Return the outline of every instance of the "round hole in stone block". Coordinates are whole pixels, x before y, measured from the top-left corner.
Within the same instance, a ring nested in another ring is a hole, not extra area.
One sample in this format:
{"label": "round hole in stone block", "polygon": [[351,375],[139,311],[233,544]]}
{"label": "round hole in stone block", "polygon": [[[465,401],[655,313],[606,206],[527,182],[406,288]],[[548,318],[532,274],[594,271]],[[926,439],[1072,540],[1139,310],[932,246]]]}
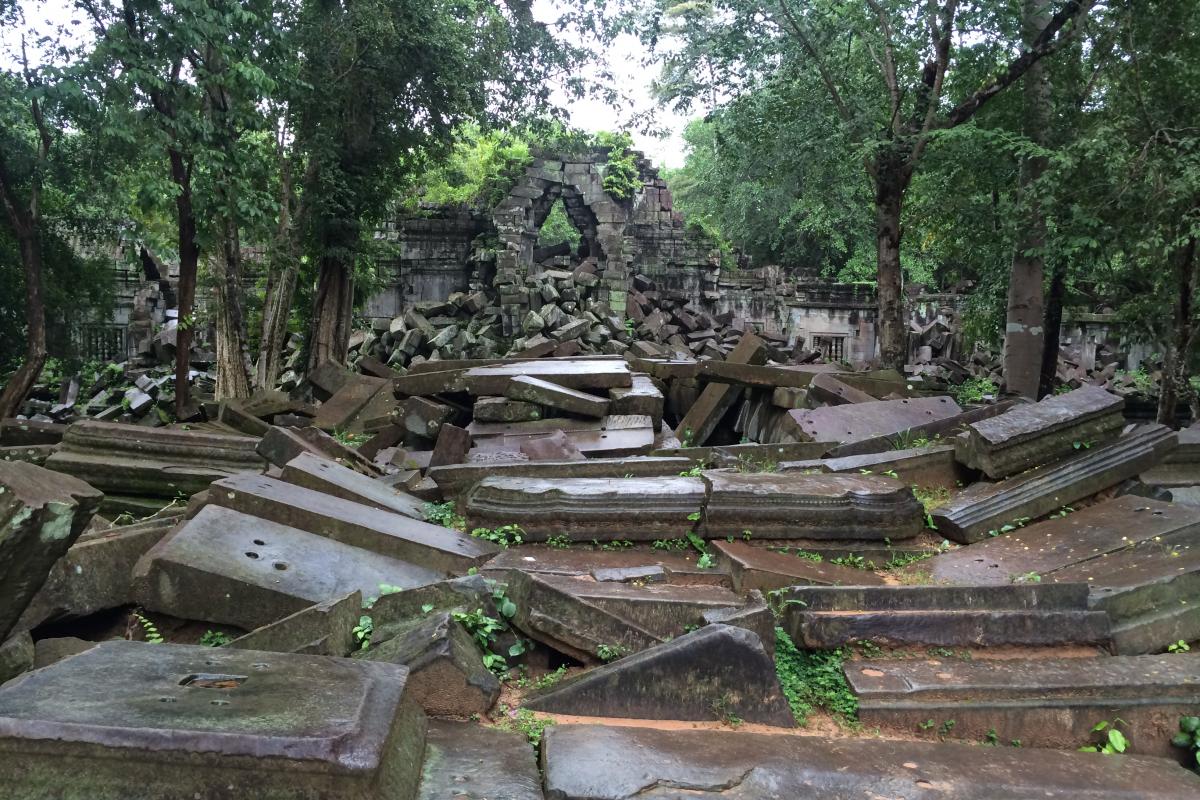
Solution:
{"label": "round hole in stone block", "polygon": [[228,700],[212,700],[209,704],[216,706],[226,706],[230,704]]}
{"label": "round hole in stone block", "polygon": [[258,546],[264,546],[266,543],[262,540],[258,539],[254,539],[252,543]]}
{"label": "round hole in stone block", "polygon": [[251,665],[252,668],[258,670],[263,670],[268,669],[270,665],[264,662],[258,662]]}
{"label": "round hole in stone block", "polygon": [[260,557],[258,553],[252,551],[248,551],[244,553],[246,557],[256,560]]}
{"label": "round hole in stone block", "polygon": [[159,698],[159,701],[163,703],[176,703],[176,698],[164,696]]}
{"label": "round hole in stone block", "polygon": [[930,789],[934,788],[932,783],[926,780],[916,780],[916,786],[925,789]]}
{"label": "round hole in stone block", "polygon": [[276,570],[280,571],[284,571],[288,569],[288,564],[281,562],[274,562],[273,566]]}

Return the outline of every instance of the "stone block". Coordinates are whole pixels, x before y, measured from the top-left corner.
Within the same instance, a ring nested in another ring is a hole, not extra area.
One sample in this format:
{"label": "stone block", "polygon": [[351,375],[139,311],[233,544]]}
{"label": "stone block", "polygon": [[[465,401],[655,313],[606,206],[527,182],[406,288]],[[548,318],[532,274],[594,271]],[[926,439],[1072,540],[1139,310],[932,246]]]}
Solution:
{"label": "stone block", "polygon": [[471,434],[467,430],[451,424],[445,424],[440,427],[439,434],[429,460],[429,466],[433,467],[467,462],[467,455],[471,448],[472,440]]}
{"label": "stone block", "polygon": [[504,395],[510,379],[522,375],[542,379],[558,385],[581,390],[609,389],[616,387],[629,387],[632,383],[632,375],[627,364],[621,360],[605,358],[590,359],[526,361],[487,367],[476,367],[466,371],[462,382],[465,389],[475,395]]}
{"label": "stone block", "polygon": [[601,418],[607,415],[609,408],[609,400],[565,387],[536,378],[525,376],[516,376],[510,380],[504,395],[510,399],[556,409],[567,413],[586,417]]}
{"label": "stone block", "polygon": [[915,537],[923,529],[923,509],[908,486],[893,478],[871,475],[810,475],[779,473],[751,473],[709,471],[703,474],[709,490],[707,505],[702,518],[702,530],[708,539],[742,535],[746,529],[759,538],[776,539],[809,538],[899,540]]}
{"label": "stone block", "polygon": [[34,668],[36,653],[34,643],[28,631],[21,631],[0,642],[0,685]]}
{"label": "stone block", "polygon": [[907,485],[925,488],[943,488],[952,492],[968,483],[971,475],[956,459],[954,446],[943,445],[833,458],[779,463],[779,469],[784,472],[818,469],[822,472],[885,475],[889,474]]}
{"label": "stone block", "polygon": [[330,539],[414,564],[439,573],[462,572],[481,565],[498,550],[490,543],[443,527],[306,489],[266,477],[242,476],[215,483],[209,495],[213,503],[283,525],[313,532]]}
{"label": "stone block", "polygon": [[308,453],[302,453],[287,463],[280,476],[282,480],[288,483],[345,500],[396,513],[414,519],[424,521],[424,503],[413,496],[389,487],[377,480],[363,475],[330,460]]}
{"label": "stone block", "polygon": [[1177,800],[1200,793],[1200,777],[1167,760],[1144,756],[1110,757],[1052,750],[987,748],[969,744],[917,742],[858,738],[799,737],[716,730],[690,730],[562,724],[548,728],[542,745],[546,794],[556,800],[677,800],[681,798],[823,800],[881,797],[909,800],[926,797],[1020,800],[1051,797],[1103,800]]}
{"label": "stone block", "polygon": [[512,400],[505,397],[483,397],[477,399],[473,408],[473,419],[478,422],[487,423],[508,423],[523,422],[541,419],[543,415],[541,408],[534,404]]}
{"label": "stone block", "polygon": [[28,606],[43,587],[55,563],[64,556],[88,524],[103,498],[103,494],[79,479],[22,462],[0,463],[0,640],[7,638]]}
{"label": "stone block", "polygon": [[41,639],[33,645],[34,651],[33,669],[40,669],[67,658],[89,650],[96,645],[96,642],[88,641],[73,637],[58,637],[54,638]]}
{"label": "stone block", "polygon": [[948,419],[960,414],[961,410],[952,398],[946,397],[920,398],[856,403],[809,410],[793,410],[788,412],[801,436],[813,441],[853,442],[874,437],[889,436],[931,422]]}
{"label": "stone block", "polygon": [[[706,386],[700,396],[680,421],[675,430],[676,436],[687,446],[704,444],[725,415],[732,407],[740,395],[740,390],[729,384],[712,382]],[[734,364],[760,365],[765,362],[767,355],[766,343],[753,334],[744,334],[726,360]]]}
{"label": "stone block", "polygon": [[319,406],[312,425],[324,431],[339,431],[348,429],[351,422],[376,394],[382,391],[391,393],[391,382],[384,379],[360,375],[355,375],[340,388],[327,400]]}
{"label": "stone block", "polygon": [[1177,758],[1179,750],[1170,746],[1170,722],[1194,713],[1200,702],[1200,655],[1171,654],[1117,657],[1043,659],[858,661],[845,664],[844,673],[859,702],[859,719],[864,725],[909,734],[919,733],[925,720],[955,719],[954,737],[981,741],[990,735],[1004,742],[1019,740],[1023,747],[1074,749],[1094,742],[1093,727],[1101,720],[1121,720],[1120,729],[1129,739],[1129,752]]}
{"label": "stone block", "polygon": [[885,581],[873,572],[777,552],[736,540],[732,542],[714,539],[711,544],[729,564],[734,590],[740,592],[756,589],[766,591],[798,585],[882,585]]}
{"label": "stone block", "polygon": [[756,634],[743,628],[717,624],[708,626],[583,673],[525,701],[524,707],[539,711],[570,715],[648,719],[722,721],[729,718],[782,727],[794,727],[794,719],[779,686],[774,664]]}
{"label": "stone block", "polygon": [[665,403],[664,396],[654,381],[649,375],[638,373],[632,376],[632,385],[628,388],[615,388],[609,390],[610,405],[609,409],[613,414],[644,415],[651,417],[654,429],[658,431],[661,427]]}
{"label": "stone block", "polygon": [[868,402],[874,402],[877,398],[865,392],[855,388],[843,382],[832,374],[826,373],[821,373],[812,376],[807,392],[808,397],[826,405],[839,405]]}
{"label": "stone block", "polygon": [[585,456],[570,440],[564,432],[558,431],[552,434],[538,437],[531,437],[522,442],[519,451],[531,461],[578,461],[585,460]]}
{"label": "stone block", "polygon": [[[0,688],[0,780],[13,800],[53,797],[63,800],[127,800],[136,796],[161,800],[231,800],[252,797],[262,800],[414,800],[419,782],[425,730],[425,716],[405,694],[406,670],[387,664],[275,653],[109,641]],[[123,677],[106,683],[98,693],[98,675]]]}
{"label": "stone block", "polygon": [[445,720],[430,720],[426,737],[426,754],[419,796],[419,800],[542,800],[541,780],[535,753],[524,734],[470,723]]}
{"label": "stone block", "polygon": [[236,649],[296,653],[341,657],[347,656],[358,646],[352,630],[359,624],[363,603],[361,591],[356,590],[342,597],[321,602],[252,631],[227,643],[226,647]]}
{"label": "stone block", "polygon": [[297,456],[305,452],[312,453],[340,464],[368,476],[377,476],[381,474],[378,467],[356,450],[342,444],[326,433],[316,428],[291,429],[273,425],[260,441],[256,451],[270,464],[281,469]]}
{"label": "stone block", "polygon": [[389,632],[392,637],[355,655],[363,659],[402,665],[408,668],[407,692],[429,714],[441,716],[469,717],[473,714],[485,715],[499,696],[500,686],[497,677],[484,666],[479,648],[472,635],[461,625],[453,620],[451,612],[441,611],[411,620],[406,626],[394,626]]}
{"label": "stone block", "polygon": [[995,483],[976,483],[953,497],[949,503],[932,511],[932,518],[939,533],[957,542],[970,543],[986,539],[991,531],[999,531],[1006,525],[1037,518],[1088,497],[1135,476],[1160,460],[1175,447],[1175,433],[1164,426],[1147,425],[1138,428],[1113,442],[1083,450],[1063,461],[1037,468]]}
{"label": "stone block", "polygon": [[656,441],[650,418],[636,415],[628,416],[610,415],[599,420],[570,417],[545,419],[533,422],[491,426],[473,422],[468,429],[473,434],[475,446],[468,456],[468,460],[511,460],[518,457],[521,443],[530,438],[562,430],[580,451],[593,458],[609,458],[644,455],[654,448]]}
{"label": "stone block", "polygon": [[1083,445],[1090,446],[1116,438],[1123,426],[1124,399],[1096,386],[1086,385],[1063,395],[1052,395],[1037,403],[1018,406],[1003,414],[968,425],[965,436],[956,440],[958,456],[964,463],[994,479],[1004,478],[1071,455]]}
{"label": "stone block", "polygon": [[406,430],[417,436],[429,439],[435,439],[442,424],[451,421],[455,415],[454,409],[449,405],[432,401],[422,397],[409,397],[404,402],[401,422]]}
{"label": "stone block", "polygon": [[506,524],[519,524],[526,532],[530,542],[564,534],[574,541],[609,541],[621,539],[640,541],[678,538],[691,530],[705,500],[705,484],[700,478],[676,477],[655,478],[574,478],[554,479],[497,477],[484,479],[467,492],[463,506],[470,527],[495,527]]}
{"label": "stone block", "polygon": [[1011,399],[968,410],[956,415],[921,423],[896,432],[875,435],[853,441],[843,442],[832,448],[828,455],[835,458],[884,452],[901,447],[908,447],[921,440],[932,442],[940,439],[947,441],[965,431],[966,426],[974,422],[1000,415],[1022,404],[1023,400]]}
{"label": "stone block", "polygon": [[133,572],[134,596],[144,608],[182,618],[232,625],[251,631],[313,606],[359,591],[364,596],[378,596],[381,585],[411,588],[441,581],[442,573],[354,547],[325,537],[216,506],[208,506],[144,555]]}
{"label": "stone block", "polygon": [[429,476],[436,481],[443,495],[448,498],[456,497],[486,477],[571,478],[621,478],[627,475],[637,478],[675,476],[691,467],[692,463],[689,459],[668,457],[635,457],[631,458],[594,458],[583,461],[544,462],[513,461],[489,463],[470,463],[429,469]]}

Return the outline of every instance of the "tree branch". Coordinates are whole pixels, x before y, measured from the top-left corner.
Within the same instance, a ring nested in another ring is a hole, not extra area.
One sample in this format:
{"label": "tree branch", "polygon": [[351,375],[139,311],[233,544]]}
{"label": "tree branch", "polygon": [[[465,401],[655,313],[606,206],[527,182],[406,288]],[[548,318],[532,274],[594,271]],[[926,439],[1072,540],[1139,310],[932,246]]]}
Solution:
{"label": "tree branch", "polygon": [[826,87],[837,110],[844,122],[853,123],[853,117],[848,107],[843,100],[831,73],[827,67],[820,53],[788,4],[788,0],[780,0],[780,7],[787,22],[792,34],[799,42],[802,48],[815,62],[820,76]]}
{"label": "tree branch", "polygon": [[891,124],[894,126],[900,114],[901,94],[897,76],[895,54],[892,31],[890,22],[884,10],[876,0],[867,0],[868,4],[875,13],[884,37],[884,55],[880,65],[889,94],[891,105]]}

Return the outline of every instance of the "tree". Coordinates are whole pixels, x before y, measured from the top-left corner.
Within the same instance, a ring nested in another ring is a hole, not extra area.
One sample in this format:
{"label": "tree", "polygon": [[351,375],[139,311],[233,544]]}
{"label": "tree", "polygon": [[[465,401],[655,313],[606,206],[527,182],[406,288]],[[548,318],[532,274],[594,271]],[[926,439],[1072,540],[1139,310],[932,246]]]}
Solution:
{"label": "tree", "polygon": [[[666,64],[663,91],[667,98],[684,101],[722,91],[739,94],[791,74],[808,74],[823,88],[823,103],[815,97],[793,109],[793,114],[828,112],[829,138],[842,137],[860,147],[862,164],[872,184],[881,354],[883,363],[901,369],[906,355],[901,303],[901,266],[902,218],[907,191],[931,141],[944,132],[969,122],[983,106],[1019,80],[1031,66],[1059,48],[1090,8],[1091,0],[1068,0],[1015,56],[1005,17],[974,8],[960,13],[958,0],[927,3],[874,0],[851,4],[822,0],[804,4],[783,0],[764,4],[733,0],[673,4],[642,26],[644,39],[655,44],[664,33],[680,42]],[[971,28],[980,44],[963,45],[962,29]]]}

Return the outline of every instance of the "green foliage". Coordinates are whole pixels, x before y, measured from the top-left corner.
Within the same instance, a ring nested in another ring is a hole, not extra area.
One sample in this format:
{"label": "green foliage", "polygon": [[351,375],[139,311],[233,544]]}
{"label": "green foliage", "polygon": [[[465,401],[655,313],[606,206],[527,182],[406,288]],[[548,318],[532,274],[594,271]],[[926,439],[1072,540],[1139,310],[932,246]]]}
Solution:
{"label": "green foliage", "polygon": [[989,379],[981,377],[973,377],[968,379],[956,388],[955,395],[957,402],[961,405],[976,404],[981,402],[987,397],[995,398],[999,391],[999,387]]}
{"label": "green foliage", "polygon": [[600,644],[597,648],[597,656],[601,661],[610,662],[618,659],[628,654],[628,649],[621,645]]}
{"label": "green foliage", "polygon": [[502,620],[486,615],[481,608],[473,612],[453,612],[452,616],[454,620],[460,623],[472,635],[483,651],[483,663],[490,670],[497,673],[507,670],[507,663],[505,657],[492,651],[492,647],[497,635],[507,630],[507,625]]}
{"label": "green foliage", "polygon": [[1190,646],[1186,641],[1181,639],[1168,645],[1167,650],[1168,653],[1184,653],[1190,651]]}
{"label": "green foliage", "polygon": [[434,503],[428,502],[424,504],[422,512],[425,520],[435,524],[461,531],[466,529],[466,519],[457,513],[454,501],[447,501],[442,503]]}
{"label": "green foliage", "polygon": [[352,633],[361,651],[366,651],[369,649],[373,632],[373,620],[371,616],[367,615],[361,615],[358,624],[352,629]]}
{"label": "green foliage", "polygon": [[689,546],[689,542],[684,538],[676,538],[667,540],[654,540],[652,543],[652,549],[657,550],[686,550]]}
{"label": "green foliage", "polygon": [[619,200],[630,200],[642,186],[635,154],[632,150],[632,140],[627,132],[614,133],[602,132],[596,135],[597,145],[609,150],[603,170],[603,189],[612,197]]}
{"label": "green foliage", "polygon": [[532,161],[528,139],[514,132],[498,131],[483,131],[476,122],[467,122],[455,130],[453,144],[444,157],[436,160],[422,174],[415,176],[405,196],[404,205],[408,210],[415,210],[420,202],[437,205],[465,205],[490,210],[508,195],[516,181]]}
{"label": "green foliage", "polygon": [[566,666],[561,666],[554,671],[546,674],[538,678],[534,681],[534,687],[538,690],[545,690],[551,688],[559,683],[566,675],[567,670]]}
{"label": "green foliage", "polygon": [[165,640],[155,624],[148,618],[139,612],[135,611],[132,615],[142,629],[144,638],[147,643],[154,644],[163,644]]}
{"label": "green foliage", "polygon": [[523,541],[524,531],[518,524],[508,524],[494,529],[482,528],[476,528],[469,532],[471,536],[484,539],[506,549],[512,546],[520,545]]}
{"label": "green foliage", "polygon": [[1189,754],[1189,763],[1194,770],[1200,771],[1200,717],[1194,716],[1182,716],[1179,721],[1179,732],[1172,738],[1171,743],[1174,747],[1184,748]]}
{"label": "green foliage", "polygon": [[799,650],[782,628],[776,627],[776,670],[783,690],[798,724],[804,726],[814,709],[824,709],[839,721],[852,727],[857,727],[858,703],[843,674],[842,666],[849,653],[843,648],[832,650]]}
{"label": "green foliage", "polygon": [[1118,729],[1119,725],[1128,724],[1116,717],[1112,722],[1104,721],[1099,722],[1091,729],[1097,741],[1093,744],[1079,748],[1082,752],[1096,752],[1106,754],[1117,754],[1124,753],[1128,747],[1129,742],[1125,734]]}
{"label": "green foliage", "polygon": [[540,745],[545,729],[555,724],[553,719],[539,717],[531,710],[522,708],[511,711],[506,704],[501,704],[498,709],[500,720],[496,727],[506,730],[522,732],[535,749]]}
{"label": "green foliage", "polygon": [[568,549],[572,546],[572,541],[566,533],[562,533],[547,538],[546,545],[555,549]]}
{"label": "green foliage", "polygon": [[341,444],[349,448],[357,448],[368,441],[372,438],[371,434],[365,433],[351,433],[346,431],[336,430],[333,433],[333,438]]}
{"label": "green foliage", "polygon": [[226,645],[234,639],[230,634],[221,631],[207,630],[201,637],[199,641],[200,645],[212,647],[220,647]]}

